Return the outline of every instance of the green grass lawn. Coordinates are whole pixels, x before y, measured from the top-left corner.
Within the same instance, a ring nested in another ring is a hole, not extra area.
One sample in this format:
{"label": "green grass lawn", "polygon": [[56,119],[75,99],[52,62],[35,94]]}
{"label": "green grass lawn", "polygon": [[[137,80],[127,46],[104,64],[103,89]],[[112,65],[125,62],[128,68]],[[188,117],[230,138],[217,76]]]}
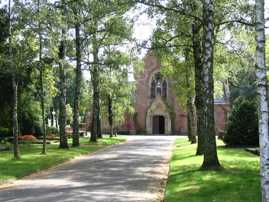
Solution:
{"label": "green grass lawn", "polygon": [[202,163],[202,157],[196,156],[194,155],[196,150],[196,145],[191,145],[184,139],[178,139],[176,145],[170,165],[170,173],[165,195],[165,202],[261,202],[260,191],[259,166],[259,157],[244,151],[243,149],[236,149],[226,148],[220,145],[218,148],[218,153],[220,161],[224,169],[220,171],[200,171],[199,168]]}
{"label": "green grass lawn", "polygon": [[12,152],[0,152],[0,183],[4,183],[8,180],[13,180],[50,167],[61,163],[71,159],[77,156],[90,153],[96,151],[109,145],[116,144],[121,142],[126,139],[122,137],[111,138],[105,136],[103,139],[99,139],[97,143],[90,143],[88,138],[80,138],[81,146],[78,148],[71,148],[67,150],[62,149],[58,149],[58,143],[48,145],[48,151],[47,155],[40,155],[42,145],[26,144],[20,145],[21,159],[19,160],[13,160]]}

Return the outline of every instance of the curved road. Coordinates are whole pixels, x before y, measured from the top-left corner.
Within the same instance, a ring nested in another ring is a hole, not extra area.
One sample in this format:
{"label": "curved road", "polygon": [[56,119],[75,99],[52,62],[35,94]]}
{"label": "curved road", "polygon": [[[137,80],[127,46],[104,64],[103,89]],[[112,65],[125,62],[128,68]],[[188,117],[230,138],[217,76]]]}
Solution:
{"label": "curved road", "polygon": [[22,180],[17,181],[14,187],[0,190],[0,201],[3,202],[155,202],[161,200],[163,193],[164,185],[168,172],[168,165],[173,143],[176,137],[174,136],[131,136],[126,143],[121,144],[110,147],[104,150],[100,151],[93,155],[84,156],[71,162],[50,171]]}

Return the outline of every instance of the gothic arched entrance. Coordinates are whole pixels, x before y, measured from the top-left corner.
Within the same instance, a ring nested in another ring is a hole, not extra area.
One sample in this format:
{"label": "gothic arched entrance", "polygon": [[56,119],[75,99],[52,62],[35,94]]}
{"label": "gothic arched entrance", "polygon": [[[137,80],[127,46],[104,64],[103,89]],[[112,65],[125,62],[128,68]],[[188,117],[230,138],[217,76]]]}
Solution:
{"label": "gothic arched entrance", "polygon": [[147,111],[146,122],[146,126],[147,134],[171,134],[171,120],[170,115],[165,104],[162,100],[161,96],[157,96]]}

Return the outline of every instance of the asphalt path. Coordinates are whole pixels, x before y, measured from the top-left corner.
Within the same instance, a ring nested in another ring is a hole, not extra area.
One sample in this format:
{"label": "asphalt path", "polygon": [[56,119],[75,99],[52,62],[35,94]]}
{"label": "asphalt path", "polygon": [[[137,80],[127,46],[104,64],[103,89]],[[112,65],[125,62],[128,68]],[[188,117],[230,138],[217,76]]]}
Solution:
{"label": "asphalt path", "polygon": [[0,190],[0,201],[3,202],[154,202],[161,201],[169,168],[169,161],[176,136],[130,136],[127,142],[107,148],[92,155],[87,155],[76,159],[59,167],[15,182],[14,186]]}

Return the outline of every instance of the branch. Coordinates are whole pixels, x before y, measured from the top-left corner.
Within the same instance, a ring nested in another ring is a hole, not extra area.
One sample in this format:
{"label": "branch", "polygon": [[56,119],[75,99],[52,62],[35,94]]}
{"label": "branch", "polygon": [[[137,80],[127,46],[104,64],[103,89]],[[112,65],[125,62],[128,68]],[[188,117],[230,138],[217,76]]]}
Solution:
{"label": "branch", "polygon": [[216,26],[220,26],[225,24],[238,23],[248,26],[252,26],[251,27],[255,26],[255,23],[253,23],[246,21],[243,19],[236,19],[234,20],[229,20],[221,22],[218,24],[216,24]]}
{"label": "branch", "polygon": [[175,44],[173,45],[161,45],[157,46],[157,45],[149,47],[142,45],[137,45],[138,47],[150,50],[160,49],[173,48],[183,47],[187,47],[191,48],[192,47],[191,45],[183,44]]}
{"label": "branch", "polygon": [[82,60],[82,64],[83,63],[87,65],[95,65],[104,66],[108,66],[114,64],[116,64],[116,62],[106,62],[102,63],[98,62],[93,62]]}
{"label": "branch", "polygon": [[197,16],[191,14],[191,13],[185,11],[187,10],[173,7],[167,7],[163,5],[154,3],[153,4],[150,0],[149,2],[144,0],[134,0],[135,3],[139,3],[147,6],[159,8],[160,10],[167,11],[171,11],[185,16],[193,18],[201,22],[202,22],[202,19]]}

